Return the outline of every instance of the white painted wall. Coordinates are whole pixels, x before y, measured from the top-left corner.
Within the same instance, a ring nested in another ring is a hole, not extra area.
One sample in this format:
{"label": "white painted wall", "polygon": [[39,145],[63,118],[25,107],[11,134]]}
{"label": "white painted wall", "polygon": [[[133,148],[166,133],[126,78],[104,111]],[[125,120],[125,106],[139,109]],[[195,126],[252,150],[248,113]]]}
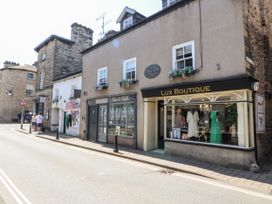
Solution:
{"label": "white painted wall", "polygon": [[[72,109],[66,109],[66,103],[71,101],[70,98],[71,97],[73,92],[72,90],[75,89],[80,89],[81,91],[82,80],[82,76],[80,75],[77,75],[70,77],[54,82],[53,87],[52,107],[51,116],[51,122],[52,124],[56,124],[58,120],[59,133],[63,133],[64,125],[64,111],[67,114],[71,113]],[[66,129],[66,134],[69,135],[75,136],[79,136],[79,123],[77,126],[73,126]],[[75,101],[78,105],[78,108],[74,108],[73,111],[80,111],[80,97],[79,99],[75,99]],[[57,126],[51,126],[52,131],[56,130]],[[54,102],[54,101],[58,95],[59,102]]]}

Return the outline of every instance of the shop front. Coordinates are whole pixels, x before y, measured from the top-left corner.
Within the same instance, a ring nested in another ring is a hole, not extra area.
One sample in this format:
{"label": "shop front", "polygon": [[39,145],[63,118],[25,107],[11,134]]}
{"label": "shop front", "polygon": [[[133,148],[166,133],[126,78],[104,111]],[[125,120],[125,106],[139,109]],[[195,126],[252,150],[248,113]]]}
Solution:
{"label": "shop front", "polygon": [[[237,166],[247,168],[255,161],[254,106],[253,102],[254,98],[252,87],[255,81],[246,75],[241,77],[209,81],[203,81],[190,83],[176,84],[163,87],[148,88],[142,89],[142,94],[144,98],[144,110],[145,118],[144,125],[149,123],[145,121],[155,120],[157,124],[153,133],[157,135],[154,140],[148,139],[150,132],[144,135],[147,147],[152,147],[163,148],[167,154],[184,156],[229,166]],[[151,119],[149,111],[155,106],[157,106],[157,114]],[[145,127],[146,131],[149,128]]]}
{"label": "shop front", "polygon": [[87,140],[105,143],[113,143],[117,128],[120,127],[120,135],[118,138],[118,144],[131,147],[136,148],[136,113],[137,109],[136,104],[136,94],[130,94],[128,95],[120,95],[102,98],[91,99],[87,101],[88,108],[87,112],[88,114],[87,127]]}

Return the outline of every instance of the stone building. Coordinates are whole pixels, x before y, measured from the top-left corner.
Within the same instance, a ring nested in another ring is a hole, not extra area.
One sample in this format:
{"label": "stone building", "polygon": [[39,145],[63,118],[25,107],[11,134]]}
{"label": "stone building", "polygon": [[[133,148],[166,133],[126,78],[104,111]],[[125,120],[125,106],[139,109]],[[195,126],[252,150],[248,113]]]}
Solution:
{"label": "stone building", "polygon": [[80,131],[83,138],[92,141],[112,143],[115,135],[120,132],[119,143],[128,147],[141,149],[147,151],[159,148],[168,154],[194,158],[224,165],[248,168],[251,164],[261,162],[271,150],[271,116],[271,63],[271,26],[272,2],[268,0],[263,1],[251,0],[181,0],[177,1],[163,0],[162,4],[164,9],[107,39],[96,44],[83,52],[83,63],[81,109],[81,124]]}
{"label": "stone building", "polygon": [[47,129],[50,129],[50,117],[52,105],[52,95],[53,81],[63,78],[74,73],[80,72],[82,68],[82,57],[81,52],[88,47],[92,46],[93,40],[93,32],[91,29],[76,23],[71,25],[71,39],[67,39],[56,35],[51,35],[36,47],[35,50],[38,54],[38,61],[34,64],[38,67],[36,93],[37,98],[36,105],[36,113],[41,112],[44,117],[44,124]]}
{"label": "stone building", "polygon": [[18,63],[5,61],[3,68],[0,69],[0,122],[10,122],[18,120],[18,114],[21,113],[22,108],[21,103],[25,105],[25,110],[31,112],[33,111],[34,99],[33,101],[35,95],[36,77],[37,70],[36,67],[29,65],[24,65],[20,66]]}

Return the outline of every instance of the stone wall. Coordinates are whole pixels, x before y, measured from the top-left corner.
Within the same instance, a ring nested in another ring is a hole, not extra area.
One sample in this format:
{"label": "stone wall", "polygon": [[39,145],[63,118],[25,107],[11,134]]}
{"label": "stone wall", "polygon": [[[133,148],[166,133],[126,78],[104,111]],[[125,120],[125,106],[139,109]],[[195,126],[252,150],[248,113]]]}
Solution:
{"label": "stone wall", "polygon": [[[93,39],[92,36],[93,32],[90,28],[74,23],[71,27],[71,42],[67,39],[61,39],[61,37],[56,37],[48,43],[43,46],[38,52],[38,62],[36,62],[38,69],[37,94],[37,96],[41,95],[46,96],[46,101],[44,104],[44,117],[47,113],[49,115],[48,120],[45,121],[45,127],[48,128],[50,127],[50,116],[52,104],[52,95],[53,81],[78,72],[82,71],[82,57],[81,52],[86,49],[92,46]],[[44,88],[40,89],[41,74],[45,72],[45,77]],[[45,58],[41,57],[45,53]]]}
{"label": "stone wall", "polygon": [[[38,68],[37,77],[37,87],[36,85],[37,90],[40,90],[40,86],[41,74],[43,72],[45,73],[44,86],[44,88],[52,87],[53,81],[53,73],[54,69],[52,68],[56,65],[54,65],[55,57],[55,48],[56,42],[55,40],[48,43],[47,46],[42,47],[39,51],[38,54],[38,60],[36,64],[37,68]],[[43,61],[41,55],[45,54],[45,58]]]}
{"label": "stone wall", "polygon": [[265,134],[258,134],[257,139],[258,157],[260,161],[264,161],[269,153],[272,149],[272,85],[272,43],[272,4],[271,0],[243,0],[244,33],[245,41],[245,52],[246,56],[253,61],[253,63],[246,59],[246,64],[247,72],[256,78],[260,83],[260,88],[258,92],[265,96],[266,112],[266,130]]}
{"label": "stone wall", "polygon": [[[36,78],[36,73],[34,72],[21,70],[17,69],[9,68],[10,69],[6,69],[0,70],[0,105],[1,103],[0,110],[0,122],[11,122],[16,119],[18,118],[18,114],[21,112],[22,108],[20,105],[21,100],[24,99],[27,105],[25,110],[29,110],[32,111],[33,106],[34,102],[33,100],[33,96],[27,96],[26,93],[26,85],[33,85],[34,89],[35,88]],[[27,74],[28,72],[33,73],[35,78],[33,79],[35,80],[28,80],[27,78]],[[6,95],[6,90],[10,90],[11,91],[11,95]]]}

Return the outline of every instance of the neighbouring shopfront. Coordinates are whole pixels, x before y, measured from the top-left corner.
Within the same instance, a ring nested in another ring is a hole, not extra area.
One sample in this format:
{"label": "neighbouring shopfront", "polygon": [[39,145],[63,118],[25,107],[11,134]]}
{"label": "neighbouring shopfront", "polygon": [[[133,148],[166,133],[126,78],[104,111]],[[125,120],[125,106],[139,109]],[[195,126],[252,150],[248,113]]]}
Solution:
{"label": "neighbouring shopfront", "polygon": [[[254,129],[255,125],[254,110],[254,92],[252,88],[255,80],[248,76],[210,81],[204,81],[189,83],[177,84],[161,87],[148,88],[142,89],[142,94],[144,98],[144,112],[145,117],[144,126],[148,125],[148,121],[153,120],[157,120],[156,130],[153,131],[157,136],[155,140],[150,140],[150,130],[148,135],[144,135],[147,147],[156,145],[159,148],[164,148],[166,153],[185,156],[208,161],[225,165],[234,165],[242,167],[246,167],[255,162],[255,138]],[[157,114],[153,114],[148,111],[153,110],[151,106],[157,106]]]}
{"label": "neighbouring shopfront", "polygon": [[130,94],[128,95],[123,95],[113,96],[105,98],[101,98],[91,99],[87,101],[88,108],[87,113],[88,113],[87,128],[87,139],[93,141],[101,142],[106,143],[113,143],[114,137],[116,133],[116,127],[120,127],[120,135],[118,139],[119,144],[131,147],[136,147],[136,114],[137,110],[136,101],[136,94]]}

